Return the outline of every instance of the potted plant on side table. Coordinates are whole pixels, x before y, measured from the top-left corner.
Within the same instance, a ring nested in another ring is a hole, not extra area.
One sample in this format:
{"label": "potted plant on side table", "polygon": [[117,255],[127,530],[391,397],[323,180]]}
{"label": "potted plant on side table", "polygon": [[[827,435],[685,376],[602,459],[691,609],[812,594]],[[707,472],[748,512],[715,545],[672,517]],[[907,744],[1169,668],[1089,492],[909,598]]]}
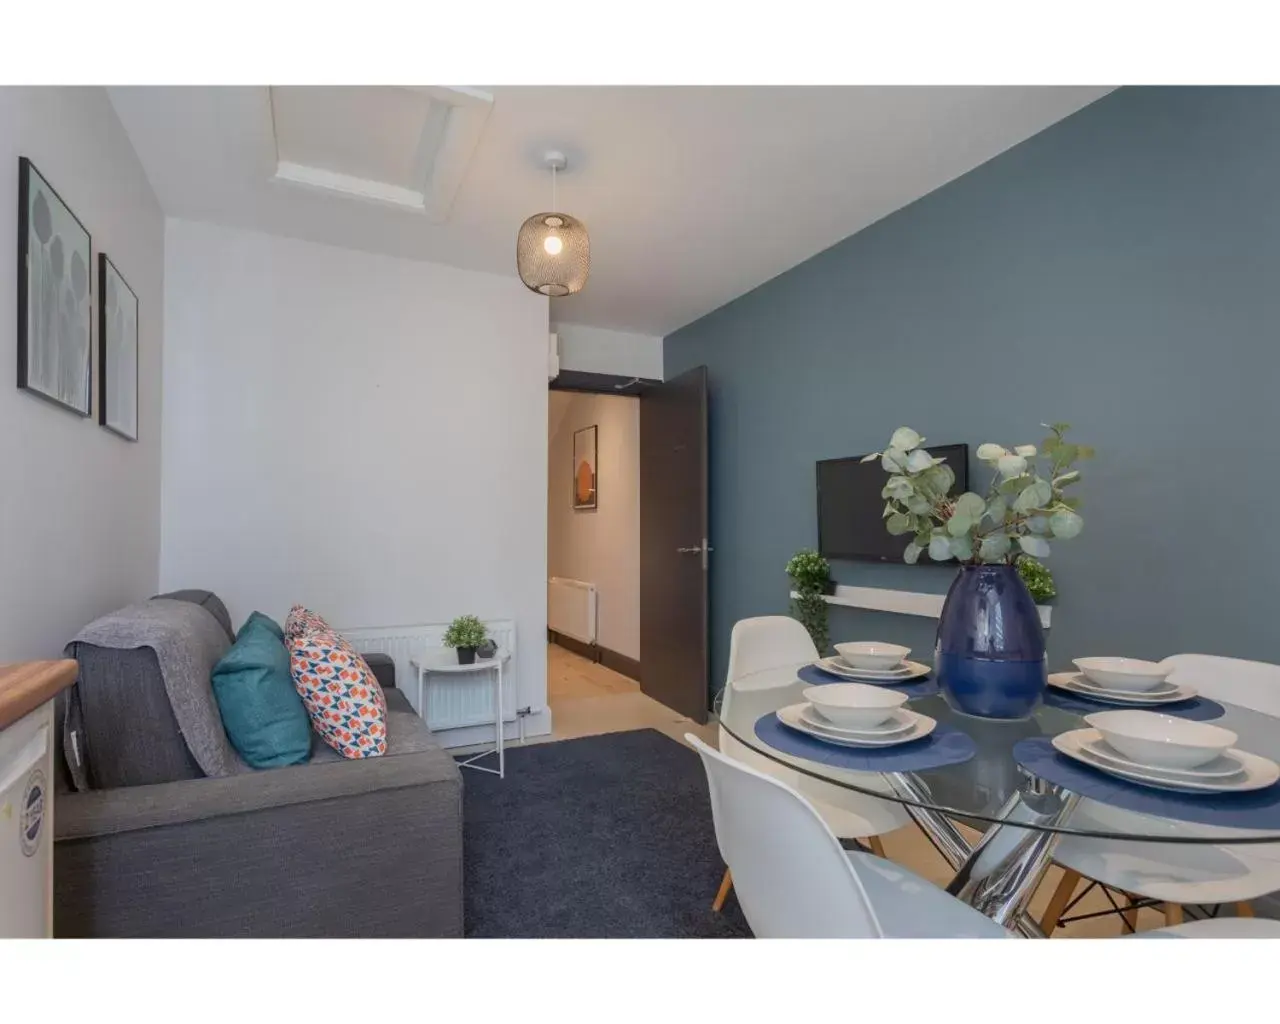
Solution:
{"label": "potted plant on side table", "polygon": [[444,646],[456,649],[459,664],[474,664],[477,648],[487,641],[487,630],[485,624],[475,615],[462,615],[453,620],[444,634],[442,642]]}

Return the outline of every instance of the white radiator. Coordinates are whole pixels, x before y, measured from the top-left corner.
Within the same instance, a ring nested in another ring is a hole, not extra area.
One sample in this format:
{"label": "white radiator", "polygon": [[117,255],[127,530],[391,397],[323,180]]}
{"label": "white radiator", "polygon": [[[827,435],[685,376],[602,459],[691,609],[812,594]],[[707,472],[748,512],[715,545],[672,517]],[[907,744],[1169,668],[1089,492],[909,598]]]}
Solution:
{"label": "white radiator", "polygon": [[551,576],[548,583],[548,625],[551,630],[586,643],[594,644],[597,640],[597,591],[595,585],[582,581]]}
{"label": "white radiator", "polygon": [[[383,653],[394,659],[396,668],[396,684],[433,731],[453,729],[494,723],[493,685],[483,676],[469,674],[454,678],[436,674],[429,679],[426,714],[418,705],[417,673],[410,665],[410,658],[431,648],[439,648],[448,623],[436,623],[410,626],[344,629],[340,631],[360,653]],[[490,636],[498,645],[511,652],[511,660],[503,667],[503,720],[516,720],[518,667],[515,623],[509,620],[485,620]]]}

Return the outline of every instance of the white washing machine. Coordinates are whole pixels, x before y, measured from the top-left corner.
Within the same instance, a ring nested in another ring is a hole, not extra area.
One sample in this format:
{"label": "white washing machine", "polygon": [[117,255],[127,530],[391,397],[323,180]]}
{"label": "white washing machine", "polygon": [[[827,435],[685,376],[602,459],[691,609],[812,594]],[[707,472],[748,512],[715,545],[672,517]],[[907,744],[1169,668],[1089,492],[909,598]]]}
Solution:
{"label": "white washing machine", "polygon": [[52,936],[53,766],[53,700],[0,731],[0,938],[36,938]]}

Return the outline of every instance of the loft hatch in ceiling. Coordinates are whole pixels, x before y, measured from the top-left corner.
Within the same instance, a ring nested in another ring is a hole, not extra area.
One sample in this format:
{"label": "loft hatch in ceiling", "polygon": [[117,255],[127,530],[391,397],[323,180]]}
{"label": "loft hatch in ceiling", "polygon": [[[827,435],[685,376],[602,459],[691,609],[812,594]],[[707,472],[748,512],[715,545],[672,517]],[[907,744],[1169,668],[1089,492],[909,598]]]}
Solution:
{"label": "loft hatch in ceiling", "polygon": [[274,180],[391,205],[427,215],[432,221],[446,221],[493,104],[490,96],[477,90],[460,87],[424,86],[273,86],[270,90],[277,163]]}

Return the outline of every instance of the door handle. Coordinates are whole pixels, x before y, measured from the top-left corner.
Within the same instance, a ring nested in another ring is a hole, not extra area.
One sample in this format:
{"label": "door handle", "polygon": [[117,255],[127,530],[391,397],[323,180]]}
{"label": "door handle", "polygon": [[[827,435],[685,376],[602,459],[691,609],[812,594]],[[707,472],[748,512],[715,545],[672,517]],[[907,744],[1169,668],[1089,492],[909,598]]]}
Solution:
{"label": "door handle", "polygon": [[686,554],[702,554],[702,567],[704,570],[708,568],[708,555],[713,549],[704,537],[702,544],[690,547],[679,547],[676,549],[677,553]]}

